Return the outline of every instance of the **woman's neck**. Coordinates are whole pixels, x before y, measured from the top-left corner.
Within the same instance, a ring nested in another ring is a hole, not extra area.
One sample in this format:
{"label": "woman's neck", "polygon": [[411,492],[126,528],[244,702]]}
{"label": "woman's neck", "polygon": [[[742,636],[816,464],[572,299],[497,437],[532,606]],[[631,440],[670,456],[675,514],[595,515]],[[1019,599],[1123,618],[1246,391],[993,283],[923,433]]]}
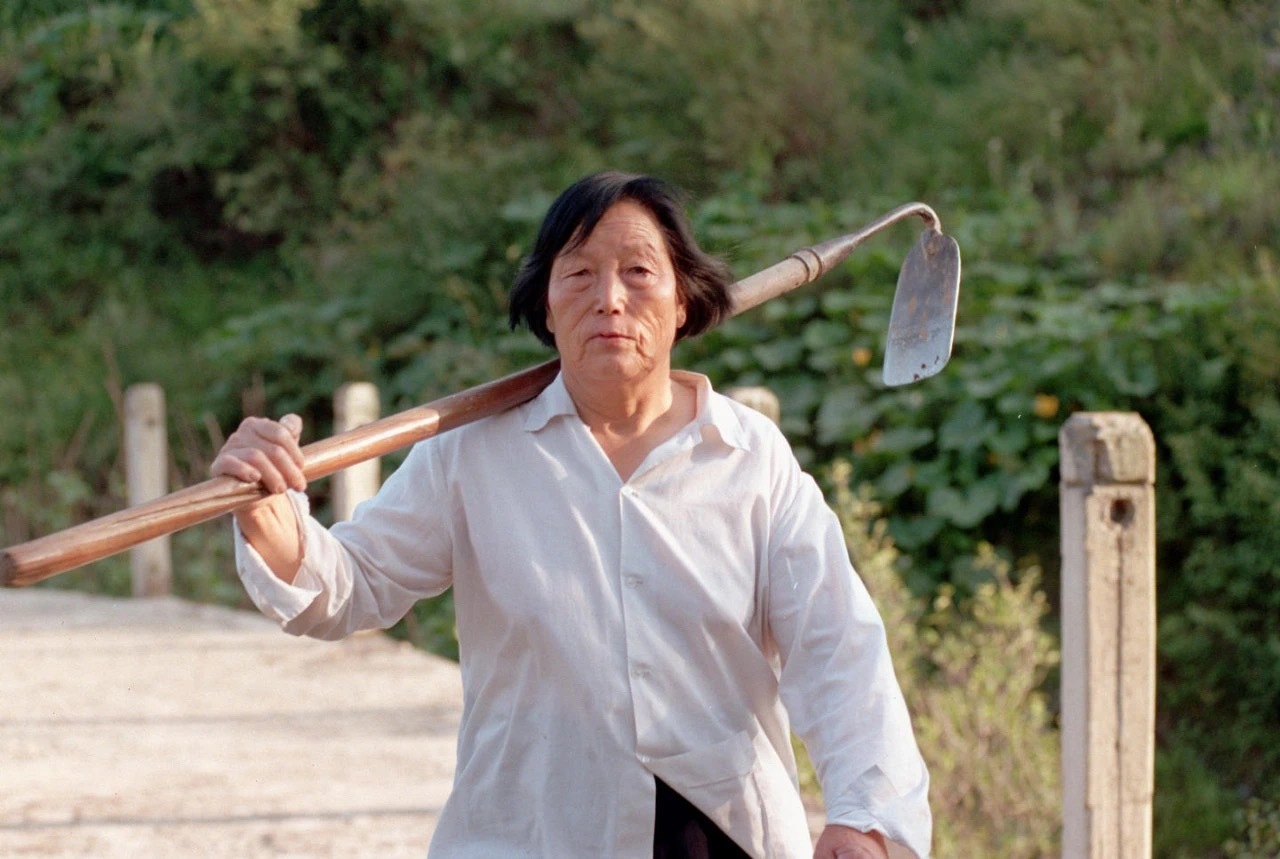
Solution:
{"label": "woman's neck", "polygon": [[686,384],[671,379],[668,371],[661,377],[661,384],[655,383],[641,387],[630,385],[610,386],[595,384],[578,391],[567,375],[565,383],[579,414],[623,481],[627,481],[652,450],[674,435],[692,420],[696,412],[696,391]]}
{"label": "woman's neck", "polygon": [[593,432],[602,432],[623,436],[643,433],[650,426],[671,411],[675,398],[674,389],[676,384],[671,380],[669,367],[659,371],[650,373],[640,380],[580,380],[566,372],[564,381],[580,417]]}

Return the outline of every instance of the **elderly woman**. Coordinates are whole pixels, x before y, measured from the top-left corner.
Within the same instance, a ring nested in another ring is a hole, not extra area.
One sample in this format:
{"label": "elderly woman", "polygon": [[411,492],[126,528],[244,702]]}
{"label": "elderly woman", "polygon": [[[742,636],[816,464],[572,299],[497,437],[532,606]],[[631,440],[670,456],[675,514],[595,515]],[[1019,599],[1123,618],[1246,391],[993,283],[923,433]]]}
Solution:
{"label": "elderly woman", "polygon": [[[353,520],[326,530],[307,514],[297,418],[246,420],[222,449],[211,470],[264,485],[275,494],[236,514],[237,568],[254,603],[291,633],[331,639],[397,622],[417,600],[454,587],[464,700],[454,787],[431,842],[432,857],[883,857],[888,837],[923,857],[930,847],[927,777],[891,665],[881,620],[849,562],[838,522],[772,422],[714,392],[705,376],[671,370],[672,343],[714,325],[729,309],[727,272],[697,247],[673,189],[652,178],[609,173],[581,179],[554,201],[511,294],[511,315],[560,353],[561,373],[537,399],[420,444]],[[793,728],[812,754],[825,793],[828,824],[813,849],[799,795],[790,737]]]}

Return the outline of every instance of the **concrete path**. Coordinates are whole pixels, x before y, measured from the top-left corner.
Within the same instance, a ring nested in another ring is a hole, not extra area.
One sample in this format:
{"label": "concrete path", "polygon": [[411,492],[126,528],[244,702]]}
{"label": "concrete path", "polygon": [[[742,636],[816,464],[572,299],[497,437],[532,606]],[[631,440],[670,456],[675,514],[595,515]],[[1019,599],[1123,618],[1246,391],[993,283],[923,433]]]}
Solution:
{"label": "concrete path", "polygon": [[423,856],[452,779],[461,690],[457,666],[374,633],[332,644],[293,638],[259,615],[186,603],[175,599],[117,600],[64,591],[0,589],[0,856],[111,857]]}

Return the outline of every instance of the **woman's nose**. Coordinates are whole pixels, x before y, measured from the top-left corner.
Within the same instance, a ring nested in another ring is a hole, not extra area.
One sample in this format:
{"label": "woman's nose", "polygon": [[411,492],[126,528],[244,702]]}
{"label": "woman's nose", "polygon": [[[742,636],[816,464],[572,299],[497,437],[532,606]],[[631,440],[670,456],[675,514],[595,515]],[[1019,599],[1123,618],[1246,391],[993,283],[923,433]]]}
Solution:
{"label": "woman's nose", "polygon": [[624,290],[624,285],[616,274],[606,273],[601,275],[596,284],[595,291],[596,303],[595,312],[599,314],[609,314],[621,312],[623,306]]}

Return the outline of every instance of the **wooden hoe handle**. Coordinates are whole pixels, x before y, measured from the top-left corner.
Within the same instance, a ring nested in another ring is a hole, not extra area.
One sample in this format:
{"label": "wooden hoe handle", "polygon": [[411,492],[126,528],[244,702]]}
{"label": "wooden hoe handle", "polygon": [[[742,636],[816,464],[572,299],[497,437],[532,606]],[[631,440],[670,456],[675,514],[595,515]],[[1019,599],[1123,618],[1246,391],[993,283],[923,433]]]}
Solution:
{"label": "wooden hoe handle", "polygon": [[[136,506],[0,551],[0,586],[24,586],[123,551],[151,539],[212,519],[268,495],[264,488],[227,477],[218,477]],[[536,397],[555,377],[560,365],[557,359],[408,410],[303,447],[305,476],[309,482],[362,461],[377,457],[470,422],[501,412]],[[861,241],[889,225],[912,216],[920,217],[935,229],[941,229],[935,212],[923,203],[909,203],[894,210],[856,232],[796,252],[771,267],[739,281],[730,288],[734,315],[816,279],[847,257]]]}
{"label": "wooden hoe handle", "polygon": [[[7,549],[0,553],[0,584],[7,586],[27,585],[117,553],[148,540],[204,522],[268,495],[264,488],[229,477],[217,477],[153,500]],[[377,457],[532,399],[555,378],[560,363],[556,359],[304,446],[304,474],[308,481],[324,477],[358,462]]]}

